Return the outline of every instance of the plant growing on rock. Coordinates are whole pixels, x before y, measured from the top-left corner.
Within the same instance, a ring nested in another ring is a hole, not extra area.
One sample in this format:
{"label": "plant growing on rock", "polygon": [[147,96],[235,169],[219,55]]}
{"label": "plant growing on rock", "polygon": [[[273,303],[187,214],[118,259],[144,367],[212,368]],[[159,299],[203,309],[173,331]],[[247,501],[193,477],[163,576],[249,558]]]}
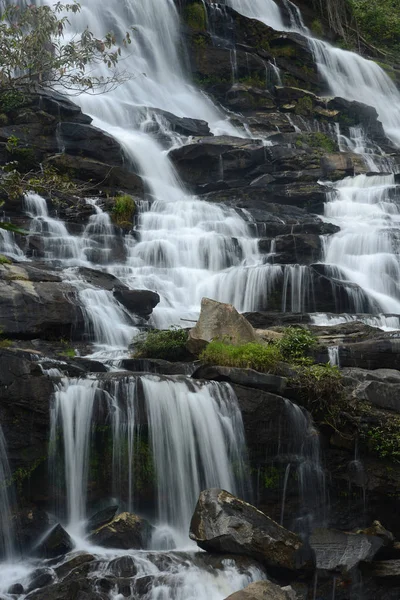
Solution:
{"label": "plant growing on rock", "polygon": [[247,343],[239,346],[228,344],[222,341],[211,341],[200,355],[199,359],[208,364],[215,364],[223,366],[242,368],[249,368],[263,372],[272,372],[276,370],[278,364],[282,359],[282,355],[278,346],[274,344]]}
{"label": "plant growing on rock", "polygon": [[188,353],[186,346],[188,335],[187,331],[183,329],[174,328],[169,330],[158,330],[150,331],[144,339],[138,339],[134,341],[135,349],[134,358],[147,358],[168,360],[173,362],[187,359]]}
{"label": "plant growing on rock", "polygon": [[112,212],[112,217],[113,221],[117,226],[121,227],[132,226],[133,219],[136,209],[136,205],[134,200],[128,193],[123,195],[116,196],[114,200],[115,202]]}
{"label": "plant growing on rock", "polygon": [[[79,13],[82,7],[76,2],[67,5],[57,1],[53,6],[38,6],[34,4],[4,3],[0,18],[0,105],[4,113],[6,108],[11,109],[21,101],[24,91],[40,88],[61,89],[65,92],[78,94],[84,91],[98,91],[102,93],[115,87],[131,76],[125,73],[117,71],[117,66],[122,53],[112,32],[99,39],[87,28],[80,34],[66,40],[63,35],[69,22],[69,14]],[[93,67],[105,65],[110,70],[108,75],[94,75]],[[131,43],[129,31],[121,42],[124,47]]]}
{"label": "plant growing on rock", "polygon": [[283,337],[279,342],[279,347],[284,359],[294,361],[303,360],[317,344],[317,341],[314,335],[307,329],[299,327],[288,327],[285,331]]}

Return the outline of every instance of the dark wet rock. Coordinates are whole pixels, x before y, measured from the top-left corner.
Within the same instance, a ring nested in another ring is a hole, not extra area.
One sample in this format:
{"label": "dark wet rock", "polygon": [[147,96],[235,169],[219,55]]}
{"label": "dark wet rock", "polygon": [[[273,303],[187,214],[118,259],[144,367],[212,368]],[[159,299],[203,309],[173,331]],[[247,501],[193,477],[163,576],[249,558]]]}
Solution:
{"label": "dark wet rock", "polygon": [[287,385],[287,379],[276,375],[257,372],[251,369],[241,369],[232,367],[214,366],[205,365],[200,367],[191,375],[195,379],[203,379],[219,381],[223,381],[247,387],[259,389],[268,392],[279,394],[283,394]]}
{"label": "dark wet rock", "polygon": [[114,297],[131,312],[147,319],[149,318],[154,308],[160,301],[160,297],[158,293],[148,290],[114,289]]}
{"label": "dark wet rock", "polygon": [[232,305],[219,302],[204,297],[201,302],[201,310],[199,318],[194,328],[190,329],[187,345],[189,351],[195,355],[199,354],[206,346],[210,342],[215,339],[229,339],[232,344],[253,342],[257,341],[257,336],[255,331],[248,321],[241,315],[237,311]]}
{"label": "dark wet rock", "polygon": [[42,588],[51,584],[54,580],[54,576],[53,572],[44,568],[36,570],[31,576],[31,580],[27,589],[27,593],[28,593],[34,590]]}
{"label": "dark wet rock", "polygon": [[371,562],[376,554],[384,544],[384,540],[380,537],[361,534],[348,533],[340,531],[317,528],[313,532],[310,538],[310,544],[316,555],[316,562],[317,568],[332,571],[338,570],[342,572],[349,572],[361,562]]}
{"label": "dark wet rock", "polygon": [[275,262],[282,264],[309,264],[318,260],[321,256],[321,236],[314,234],[295,234],[291,235],[278,236],[275,240],[275,249],[276,253]]}
{"label": "dark wet rock", "polygon": [[113,165],[123,165],[123,155],[121,147],[114,137],[91,125],[76,123],[64,123],[60,124],[58,133],[66,153],[74,155],[81,155]]}
{"label": "dark wet rock", "polygon": [[220,136],[211,138],[200,138],[185,146],[172,150],[169,155],[177,168],[180,175],[184,181],[194,187],[221,179],[221,172],[223,172],[223,179],[227,181],[250,176],[250,172],[257,166],[264,163],[266,159],[265,149],[261,141],[225,136]]}
{"label": "dark wet rock", "polygon": [[113,520],[118,510],[118,505],[113,505],[106,508],[98,512],[91,516],[86,525],[86,531],[91,532],[99,528]]}
{"label": "dark wet rock", "polygon": [[342,371],[343,376],[362,382],[368,381],[372,381],[391,384],[400,384],[400,371],[392,369],[383,368],[379,369],[371,370],[356,368],[344,368],[340,371]]}
{"label": "dark wet rock", "polygon": [[[150,116],[152,120],[150,125],[147,120],[145,130],[148,132],[159,136],[163,134],[159,124],[159,121],[167,126],[170,130],[185,136],[208,136],[212,135],[207,121],[191,118],[183,117],[179,117],[167,111],[156,108],[147,107],[142,111],[147,118]],[[136,106],[135,108],[136,112],[138,110]]]}
{"label": "dark wet rock", "polygon": [[109,523],[99,528],[90,535],[88,539],[91,543],[109,548],[127,549],[140,549],[145,548],[151,534],[151,527],[148,522],[132,514],[125,512],[117,516]]}
{"label": "dark wet rock", "polygon": [[386,561],[376,561],[368,566],[368,574],[374,577],[381,579],[393,581],[400,582],[400,560],[388,560]]}
{"label": "dark wet rock", "polygon": [[133,585],[134,592],[140,597],[144,597],[151,589],[155,580],[155,576],[150,575],[144,576],[136,578]]}
{"label": "dark wet rock", "polygon": [[71,572],[75,572],[76,569],[81,567],[84,565],[91,563],[95,561],[95,557],[93,555],[85,553],[77,555],[63,563],[54,570],[58,578],[61,580],[68,576]]}
{"label": "dark wet rock", "polygon": [[64,555],[71,551],[74,546],[72,539],[60,524],[59,524],[54,527],[40,544],[34,548],[35,554],[44,558],[52,558]]}
{"label": "dark wet rock", "polygon": [[278,326],[288,326],[300,324],[307,324],[311,323],[311,316],[307,313],[291,313],[265,312],[260,311],[256,312],[242,313],[255,329],[267,329]]}
{"label": "dark wet rock", "polygon": [[21,595],[25,593],[25,591],[23,585],[19,583],[17,583],[10,586],[10,588],[8,590],[8,594],[15,595]]}
{"label": "dark wet rock", "polygon": [[198,366],[196,362],[171,362],[160,359],[149,359],[134,358],[130,359],[122,359],[120,363],[120,367],[129,371],[136,372],[143,372],[156,373],[166,375],[184,375],[191,376]]}
{"label": "dark wet rock", "polygon": [[132,556],[123,556],[113,560],[109,563],[108,568],[111,572],[113,574],[118,577],[128,578],[136,576],[138,569],[135,560]]}
{"label": "dark wet rock", "polygon": [[109,595],[94,590],[90,581],[86,579],[82,578],[55,584],[40,590],[35,591],[30,593],[26,598],[30,600],[109,600]]}
{"label": "dark wet rock", "polygon": [[80,275],[90,284],[98,288],[103,289],[108,291],[112,291],[116,289],[127,289],[129,288],[118,279],[118,278],[111,274],[104,271],[99,270],[86,267],[80,267],[78,270],[79,275]]}
{"label": "dark wet rock", "polygon": [[101,185],[103,190],[105,187],[116,188],[121,188],[135,194],[141,194],[143,191],[143,182],[139,175],[126,167],[107,163],[98,158],[74,155],[63,153],[48,157],[45,162],[54,167],[60,172],[65,174],[75,179],[79,179],[85,181],[91,181],[91,185]]}
{"label": "dark wet rock", "polygon": [[306,556],[302,555],[303,545],[299,537],[281,526],[251,505],[220,489],[212,489],[201,492],[190,526],[190,536],[201,548],[210,552],[239,554],[252,557],[259,561],[272,571],[291,572],[312,567],[312,561],[307,563]]}
{"label": "dark wet rock", "polygon": [[103,577],[99,579],[96,579],[96,586],[100,591],[108,593],[116,587],[117,581],[115,578],[109,577]]}
{"label": "dark wet rock", "polygon": [[293,591],[285,591],[285,589],[267,580],[265,581],[260,581],[252,583],[244,589],[230,595],[226,600],[295,600],[296,597]]}
{"label": "dark wet rock", "polygon": [[61,281],[58,275],[23,266],[7,265],[0,265],[0,328],[5,336],[29,339],[39,336],[51,339],[65,337],[72,338],[80,329],[81,333],[84,328],[84,321],[76,290],[70,284]]}
{"label": "dark wet rock", "polygon": [[83,370],[81,371],[92,373],[104,373],[108,371],[107,367],[103,363],[83,357],[75,357],[72,362],[79,368]]}
{"label": "dark wet rock", "polygon": [[379,339],[352,344],[342,346],[340,354],[341,364],[344,367],[354,367],[371,370],[384,368],[389,369],[400,370],[400,340],[393,336]]}

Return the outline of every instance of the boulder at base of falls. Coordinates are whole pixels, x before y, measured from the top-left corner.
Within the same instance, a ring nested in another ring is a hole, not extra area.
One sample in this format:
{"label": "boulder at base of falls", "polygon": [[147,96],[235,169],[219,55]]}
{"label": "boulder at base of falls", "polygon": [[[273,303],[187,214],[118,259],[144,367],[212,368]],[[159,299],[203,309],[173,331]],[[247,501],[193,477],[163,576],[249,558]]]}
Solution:
{"label": "boulder at base of falls", "polygon": [[283,588],[267,580],[265,581],[259,581],[251,584],[242,590],[232,594],[224,600],[295,600],[296,596],[292,588]]}
{"label": "boulder at base of falls", "polygon": [[109,523],[114,519],[116,514],[118,510],[118,506],[116,505],[106,507],[106,508],[94,514],[88,521],[86,525],[86,532],[92,532]]}
{"label": "boulder at base of falls", "polygon": [[89,579],[81,578],[62,582],[48,586],[45,588],[31,592],[26,598],[26,600],[108,600],[110,595],[97,591],[94,584]]}
{"label": "boulder at base of falls", "polygon": [[345,532],[320,528],[316,528],[313,532],[310,538],[310,544],[315,553],[317,568],[330,571],[336,571],[347,572],[354,568],[361,562],[371,562],[376,554],[385,545],[385,540],[381,537],[369,535]]}
{"label": "boulder at base of falls", "polygon": [[34,553],[38,556],[45,558],[52,558],[64,555],[71,551],[74,546],[72,539],[60,524],[57,524],[47,535],[35,549],[34,547]]}
{"label": "boulder at base of falls", "polygon": [[201,304],[201,310],[199,319],[195,327],[190,330],[187,345],[188,349],[192,354],[197,355],[213,340],[223,340],[235,344],[241,344],[258,341],[256,332],[247,320],[230,304],[221,303],[207,298],[203,298]]}
{"label": "boulder at base of falls", "polygon": [[288,573],[303,570],[309,570],[313,568],[313,561],[309,553],[298,536],[282,527],[253,506],[241,500],[224,490],[214,488],[201,492],[190,526],[190,536],[202,549],[212,552],[238,554],[254,558],[267,567],[270,573]]}
{"label": "boulder at base of falls", "polygon": [[91,543],[108,548],[114,548],[127,550],[132,549],[142,549],[146,546],[151,534],[151,525],[145,520],[133,514],[126,512],[120,514],[107,524],[100,527],[91,534],[88,539]]}

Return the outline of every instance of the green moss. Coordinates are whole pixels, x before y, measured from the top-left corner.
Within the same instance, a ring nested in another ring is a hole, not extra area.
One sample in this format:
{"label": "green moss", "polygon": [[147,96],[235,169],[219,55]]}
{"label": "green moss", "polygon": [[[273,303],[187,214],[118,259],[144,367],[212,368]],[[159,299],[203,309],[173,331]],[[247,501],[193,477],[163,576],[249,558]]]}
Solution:
{"label": "green moss", "polygon": [[313,103],[312,99],[308,96],[304,96],[304,97],[298,99],[296,103],[295,109],[295,113],[298,115],[303,116],[309,116],[312,114],[313,110]]}
{"label": "green moss", "polygon": [[155,469],[152,450],[145,436],[140,436],[135,448],[133,464],[135,490],[139,492],[143,491],[150,486],[154,484],[155,480]]}
{"label": "green moss", "polygon": [[255,73],[253,75],[239,79],[239,82],[245,85],[250,87],[254,87],[264,89],[266,88],[266,81],[265,77],[261,77],[260,75]]}
{"label": "green moss", "polygon": [[279,487],[280,479],[280,472],[276,467],[272,466],[265,470],[262,475],[262,479],[264,488],[269,490],[273,489],[277,489]]}
{"label": "green moss", "polygon": [[0,113],[0,126],[3,126],[8,124],[8,118],[6,114],[2,113]]}
{"label": "green moss", "polygon": [[293,46],[288,46],[290,45],[286,46],[278,46],[273,48],[272,51],[274,55],[274,56],[278,57],[287,58],[292,58],[296,56],[296,48]]}
{"label": "green moss", "polygon": [[129,195],[125,194],[114,197],[114,206],[112,210],[112,219],[115,224],[120,227],[131,227],[133,223],[133,219],[136,211],[136,204],[133,198]]}
{"label": "green moss", "polygon": [[150,331],[144,339],[138,339],[134,341],[135,347],[134,358],[147,358],[168,360],[174,362],[187,359],[188,353],[186,346],[188,335],[187,330],[175,328],[168,330],[158,330]]}
{"label": "green moss", "polygon": [[5,256],[0,254],[0,265],[11,264],[12,264],[12,261],[8,258]]}
{"label": "green moss", "polygon": [[324,29],[322,24],[320,20],[317,18],[313,20],[311,24],[311,31],[318,37],[323,37],[324,33]]}
{"label": "green moss", "polygon": [[308,146],[315,149],[330,153],[334,152],[338,150],[337,143],[330,137],[326,134],[319,132],[307,134],[300,134],[297,138],[295,144],[297,148],[303,148],[304,146]]}
{"label": "green moss", "polygon": [[207,17],[205,9],[202,3],[195,2],[185,7],[184,12],[184,21],[190,28],[205,31],[207,30]]}
{"label": "green moss", "polygon": [[249,368],[263,372],[272,372],[276,371],[278,362],[283,359],[278,345],[273,344],[249,343],[237,346],[220,341],[211,341],[199,357],[204,363],[231,367],[244,368]]}

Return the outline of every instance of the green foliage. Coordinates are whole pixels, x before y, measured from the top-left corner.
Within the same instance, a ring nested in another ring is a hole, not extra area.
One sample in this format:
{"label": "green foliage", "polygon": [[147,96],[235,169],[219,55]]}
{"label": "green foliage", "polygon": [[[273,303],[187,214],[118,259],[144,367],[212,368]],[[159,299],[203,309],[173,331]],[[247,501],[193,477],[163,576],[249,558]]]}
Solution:
{"label": "green foliage", "polygon": [[244,368],[249,368],[263,372],[275,372],[279,361],[283,359],[279,347],[274,344],[265,345],[258,343],[249,343],[237,346],[220,341],[211,341],[199,357],[205,363],[231,367]]}
{"label": "green foliage", "polygon": [[287,58],[294,58],[296,55],[296,48],[293,46],[278,46],[273,48],[272,52],[273,52],[274,56],[278,57]]}
{"label": "green foliage", "polygon": [[363,38],[375,46],[384,47],[395,52],[400,52],[400,0],[348,0],[348,4],[359,31]]}
{"label": "green foliage", "polygon": [[67,358],[74,358],[76,357],[76,353],[75,349],[71,347],[69,341],[65,339],[61,339],[60,342],[63,347],[60,353],[59,354],[64,357]]}
{"label": "green foliage", "polygon": [[135,347],[134,358],[147,358],[168,360],[174,362],[187,359],[188,353],[186,346],[188,335],[187,331],[183,329],[174,328],[169,330],[158,330],[150,331],[144,339],[139,339],[135,340]]}
{"label": "green foliage", "polygon": [[278,488],[280,481],[280,472],[276,467],[272,466],[263,472],[262,477],[263,484],[265,489],[274,489]]}
{"label": "green foliage", "polygon": [[308,96],[304,96],[304,97],[298,99],[296,103],[295,110],[295,114],[302,116],[308,116],[312,113],[313,109],[313,103],[312,99]]}
{"label": "green foliage", "polygon": [[[43,165],[41,169],[24,172],[24,168],[20,167],[19,160],[9,162],[5,165],[3,174],[0,180],[0,190],[12,199],[17,199],[29,191],[33,191],[41,195],[51,197],[57,193],[75,195],[81,194],[88,189],[84,186],[79,186],[71,180],[67,174],[60,174],[54,167],[47,165]],[[9,229],[19,233],[26,233],[21,230]]]}
{"label": "green foliage", "polygon": [[363,432],[362,437],[366,444],[369,450],[379,458],[384,459],[389,459],[394,462],[400,463],[400,422],[396,419],[381,425],[369,428],[366,432]]}
{"label": "green foliage", "polygon": [[[99,89],[103,91],[114,87],[129,77],[125,74],[117,73],[116,69],[121,53],[121,48],[117,47],[114,35],[109,33],[99,40],[88,28],[79,35],[66,39],[64,35],[68,22],[68,13],[79,13],[81,9],[79,3],[63,4],[57,1],[53,6],[2,2],[4,7],[0,15],[0,96],[6,109],[11,110],[19,104],[20,100],[15,94],[22,93],[21,90],[35,87],[54,88],[62,87],[68,92],[79,93],[85,90]],[[105,64],[112,72],[109,77],[93,76],[93,67],[97,64]],[[132,41],[128,32],[122,44],[126,46]]]}
{"label": "green foliage", "polygon": [[284,359],[290,361],[296,361],[304,359],[317,344],[317,341],[314,335],[307,329],[296,327],[288,327],[285,331],[282,339],[278,343],[280,351]]}
{"label": "green foliage", "polygon": [[187,5],[184,10],[184,19],[186,23],[190,28],[205,31],[207,30],[207,17],[205,9],[202,3],[198,2],[194,2],[194,3]]}
{"label": "green foliage", "polygon": [[296,143],[296,147],[301,148],[306,145],[318,150],[322,150],[329,153],[334,152],[338,150],[336,142],[326,134],[319,132],[312,133],[306,134],[301,134],[297,136]]}
{"label": "green foliage", "polygon": [[18,166],[18,171],[22,172],[26,172],[35,167],[37,163],[33,149],[28,147],[21,147],[19,138],[15,136],[11,136],[7,139],[6,146],[6,150],[10,158],[13,163],[13,165]]}
{"label": "green foliage", "polygon": [[12,264],[12,261],[8,258],[5,256],[0,254],[0,265],[11,264]]}
{"label": "green foliage", "polygon": [[155,469],[152,451],[147,439],[141,436],[138,441],[134,449],[133,470],[133,479],[136,492],[142,492],[150,485],[154,484],[155,480]]}
{"label": "green foliage", "polygon": [[253,73],[253,74],[243,78],[239,79],[239,82],[242,83],[247,86],[254,87],[262,89],[266,89],[266,78],[262,77],[258,74],[257,73]]}
{"label": "green foliage", "polygon": [[317,18],[316,18],[312,21],[311,26],[311,30],[315,36],[319,37],[323,37],[324,33],[324,29],[322,24],[321,21]]}
{"label": "green foliage", "polygon": [[20,108],[25,104],[26,100],[24,94],[18,90],[10,89],[12,90],[5,91],[0,94],[0,112],[7,114],[7,113],[11,112]]}
{"label": "green foliage", "polygon": [[114,200],[115,202],[112,212],[112,217],[113,221],[117,226],[122,227],[131,227],[133,223],[133,219],[136,209],[136,205],[134,199],[128,194],[116,196]]}

